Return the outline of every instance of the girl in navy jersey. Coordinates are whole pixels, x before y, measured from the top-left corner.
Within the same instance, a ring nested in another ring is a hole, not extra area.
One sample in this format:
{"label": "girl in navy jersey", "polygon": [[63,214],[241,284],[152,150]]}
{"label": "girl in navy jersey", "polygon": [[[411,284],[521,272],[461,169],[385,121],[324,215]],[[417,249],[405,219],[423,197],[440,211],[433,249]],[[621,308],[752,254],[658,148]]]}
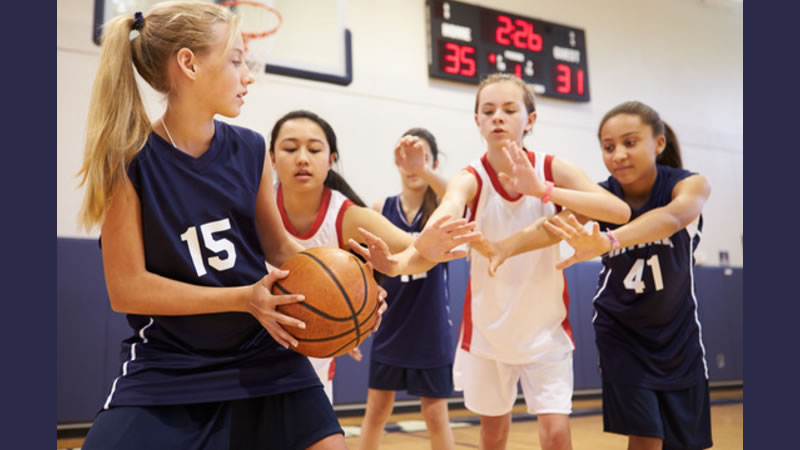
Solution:
{"label": "girl in navy jersey", "polygon": [[[286,114],[275,123],[270,136],[270,154],[279,182],[275,188],[278,209],[284,226],[295,240],[305,248],[328,246],[344,248],[349,241],[363,242],[359,227],[380,236],[396,251],[404,249],[414,241],[414,237],[403,228],[399,228],[380,214],[368,208],[343,178],[331,167],[340,158],[335,132],[327,121],[310,111],[298,110]],[[310,358],[332,401],[332,382],[335,372],[335,360],[331,358]],[[422,264],[394,268],[404,273],[424,272],[435,263],[420,262]],[[437,234],[441,227],[431,227],[427,235]],[[356,360],[360,359],[360,353],[356,350],[350,353]],[[465,224],[462,229],[468,232],[473,226]]]}
{"label": "girl in navy jersey", "polygon": [[573,216],[566,221],[557,218],[545,225],[575,248],[575,253],[558,264],[561,268],[602,255],[603,269],[599,276],[593,319],[603,382],[604,431],[629,435],[629,449],[704,449],[712,446],[707,368],[693,280],[694,252],[700,240],[702,225],[702,209],[710,194],[710,185],[705,177],[682,168],[679,144],[672,130],[651,107],[639,102],[627,102],[615,107],[603,117],[598,132],[604,163],[612,175],[600,185],[632,207],[632,221],[622,226],[601,222],[587,232]]}
{"label": "girl in navy jersey", "polygon": [[[593,320],[600,359],[603,393],[604,431],[629,435],[629,449],[700,449],[712,447],[707,369],[693,282],[694,251],[699,242],[702,225],[701,211],[710,194],[710,185],[704,176],[683,169],[678,141],[672,130],[651,107],[636,101],[619,104],[603,117],[598,132],[604,162],[611,175],[601,186],[627,203],[632,211],[631,222],[619,226],[607,222],[593,223],[591,233],[583,228],[581,220],[571,215],[566,221],[557,216],[543,225],[574,248],[574,254],[558,263],[558,270],[602,255],[603,268],[599,276]],[[506,257],[536,247],[531,234],[520,233],[494,246],[493,266],[498,267]]]}
{"label": "girl in navy jersey", "polygon": [[[272,189],[272,168],[264,138],[256,132],[214,120],[215,114],[237,117],[253,78],[244,63],[244,48],[237,17],[227,9],[211,3],[177,2],[157,4],[149,13],[116,17],[104,26],[102,52],[91,98],[85,158],[80,172],[86,192],[80,218],[87,230],[100,223],[105,277],[112,309],[125,314],[134,333],[122,343],[120,371],[82,447],[86,449],[251,449],[346,448],[341,427],[307,358],[288,349],[297,343],[281,325],[304,326],[303,322],[275,311],[276,305],[303,300],[301,295],[272,296],[271,284],[289,273],[266,270],[265,260],[277,266],[302,249],[283,229]],[[147,116],[138,89],[134,68],[145,81],[168,98],[165,114],[152,122]]]}
{"label": "girl in navy jersey", "polygon": [[[448,449],[454,446],[453,434],[449,424],[447,400],[453,393],[452,375],[453,345],[450,329],[449,306],[446,263],[440,263],[424,274],[389,278],[381,284],[388,291],[387,301],[389,305],[381,330],[374,335],[370,359],[368,396],[365,416],[361,426],[360,449],[378,449],[386,423],[393,409],[396,390],[403,390],[420,397],[422,414],[428,430],[432,449]],[[373,209],[380,212],[402,230],[415,234],[423,229],[445,191],[447,181],[436,173],[439,153],[435,138],[429,131],[421,128],[413,128],[404,133],[395,149],[395,161],[402,179],[402,190],[400,194],[375,202]]]}
{"label": "girl in navy jersey", "polygon": [[[559,259],[556,235],[542,228],[544,221],[564,207],[584,215],[616,223],[627,222],[630,212],[627,205],[591,181],[579,167],[547,153],[522,150],[523,138],[532,128],[537,118],[533,94],[524,82],[509,74],[494,74],[483,81],[476,96],[474,120],[486,144],[486,153],[449,181],[444,197],[430,218],[428,226],[445,215],[462,215],[466,208],[486,241],[494,241],[506,238],[532,222],[538,223],[539,242],[544,248],[518,257],[489,277],[489,259],[475,251],[470,254],[470,276],[453,370],[455,388],[464,392],[465,406],[481,416],[481,449],[505,448],[511,420],[511,412],[517,393],[517,383],[521,381],[529,413],[538,415],[540,441],[543,449],[570,449],[571,445],[568,419],[573,391],[572,358],[573,345],[568,319],[568,296],[562,272],[553,266]],[[392,258],[403,260],[417,252],[430,261],[438,260],[431,248],[416,244]],[[389,252],[379,240],[370,237],[364,255],[383,260]],[[511,174],[516,158],[520,169],[534,172],[534,183],[523,184],[502,173]],[[482,244],[472,248],[486,251]]]}

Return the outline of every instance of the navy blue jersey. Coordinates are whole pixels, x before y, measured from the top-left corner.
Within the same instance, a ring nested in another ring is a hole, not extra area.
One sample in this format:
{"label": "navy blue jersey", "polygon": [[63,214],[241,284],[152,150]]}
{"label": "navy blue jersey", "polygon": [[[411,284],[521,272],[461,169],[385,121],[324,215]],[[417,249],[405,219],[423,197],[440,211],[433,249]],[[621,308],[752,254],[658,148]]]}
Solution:
{"label": "navy blue jersey", "polygon": [[[595,315],[593,320],[600,359],[600,367],[604,381],[661,390],[682,389],[695,385],[707,375],[707,370],[695,295],[693,273],[694,259],[693,253],[700,240],[702,225],[702,215],[697,221],[665,239],[616,250],[603,256],[603,269],[600,274],[594,304]],[[672,192],[676,183],[693,174],[689,171],[658,165],[658,174],[649,199],[640,209],[632,210],[631,220],[653,209],[667,205],[672,200]],[[612,176],[600,185],[617,196],[623,198],[622,187]],[[614,229],[617,225],[601,223],[602,229]]]}
{"label": "navy blue jersey", "polygon": [[[452,324],[449,318],[449,303],[447,281],[447,263],[440,263],[424,274],[406,275],[386,279],[381,284],[388,294],[386,298],[388,306],[382,317],[381,325],[374,336],[371,358],[385,364],[407,368],[425,369],[444,366],[453,363],[453,339],[451,333]],[[420,232],[421,208],[410,225],[406,219],[398,196],[386,198],[381,213],[400,229],[410,233]]]}
{"label": "navy blue jersey", "polygon": [[[140,201],[145,264],[148,271],[180,282],[213,287],[250,285],[266,275],[265,259],[255,223],[255,205],[266,153],[264,137],[252,131],[215,120],[215,133],[209,149],[197,159],[180,151],[155,133],[151,133],[146,144],[129,166],[128,173]],[[122,343],[122,367],[104,406],[176,404],[230,400],[291,391],[320,384],[306,358],[279,345],[251,314],[237,312],[173,316],[126,315],[134,334]]]}

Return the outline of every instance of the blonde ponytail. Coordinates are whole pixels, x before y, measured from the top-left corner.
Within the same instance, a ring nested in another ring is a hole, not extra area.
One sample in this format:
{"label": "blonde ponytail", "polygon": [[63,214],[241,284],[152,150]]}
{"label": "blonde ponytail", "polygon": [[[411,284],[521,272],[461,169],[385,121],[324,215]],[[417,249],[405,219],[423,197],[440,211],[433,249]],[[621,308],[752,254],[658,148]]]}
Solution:
{"label": "blonde ponytail", "polygon": [[166,70],[169,58],[182,48],[187,48],[198,54],[204,53],[213,43],[215,24],[229,24],[226,51],[231,48],[239,31],[239,18],[225,8],[216,4],[189,2],[160,2],[136,24],[138,34],[131,38],[135,15],[115,17],[104,25],[101,41],[102,49],[90,99],[85,151],[82,166],[77,175],[81,178],[79,185],[86,189],[79,215],[79,222],[87,231],[104,220],[111,194],[125,178],[127,165],[144,146],[152,129],[137,85],[134,68],[149,85],[162,94],[168,94],[170,88]]}
{"label": "blonde ponytail", "polygon": [[129,37],[134,18],[130,17],[114,17],[104,28],[100,63],[91,92],[85,151],[83,164],[78,174],[81,178],[80,186],[87,186],[79,216],[80,223],[87,231],[103,220],[110,194],[124,178],[127,164],[143,146],[151,130],[150,122],[141,99],[134,72]]}

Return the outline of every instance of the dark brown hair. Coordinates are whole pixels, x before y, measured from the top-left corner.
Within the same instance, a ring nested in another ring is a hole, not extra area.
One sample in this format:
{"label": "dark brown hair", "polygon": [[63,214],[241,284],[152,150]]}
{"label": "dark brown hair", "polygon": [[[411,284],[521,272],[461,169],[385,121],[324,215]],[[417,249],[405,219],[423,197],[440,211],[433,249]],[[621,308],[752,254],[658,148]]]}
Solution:
{"label": "dark brown hair", "polygon": [[[328,122],[313,112],[305,110],[296,110],[288,113],[281,117],[275,124],[271,132],[269,150],[273,154],[275,150],[275,142],[281,128],[286,121],[294,119],[307,119],[312,121],[318,125],[324,133],[330,149],[331,155],[335,155],[335,161],[339,161],[339,154],[336,136],[334,131]],[[330,169],[324,183],[326,187],[339,191],[352,201],[359,206],[365,207],[366,205],[345,180],[342,176],[332,169]]]}
{"label": "dark brown hair", "polygon": [[628,101],[613,108],[605,114],[600,123],[598,130],[598,139],[601,139],[600,134],[603,126],[611,118],[620,114],[629,114],[639,116],[643,123],[649,125],[652,129],[654,136],[664,136],[666,139],[666,145],[664,149],[656,159],[656,163],[677,168],[682,168],[682,161],[679,142],[674,132],[670,126],[660,118],[660,115],[654,109],[647,105],[637,101]]}

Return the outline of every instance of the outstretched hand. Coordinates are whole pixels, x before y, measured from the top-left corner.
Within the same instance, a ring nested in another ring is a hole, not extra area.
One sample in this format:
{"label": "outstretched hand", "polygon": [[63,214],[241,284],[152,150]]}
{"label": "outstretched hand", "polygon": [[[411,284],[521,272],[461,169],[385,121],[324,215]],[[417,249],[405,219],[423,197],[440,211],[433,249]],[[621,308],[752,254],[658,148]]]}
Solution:
{"label": "outstretched hand", "polygon": [[[467,256],[467,251],[462,249],[454,249],[460,245],[470,242],[481,237],[481,233],[473,231],[475,223],[468,223],[465,218],[446,222],[451,217],[447,215],[428,226],[418,235],[413,244],[418,255],[432,263],[444,262]],[[392,254],[387,244],[381,239],[363,228],[359,227],[358,230],[368,247],[363,247],[353,239],[349,239],[348,243],[351,249],[371,263],[374,269],[392,277],[400,273],[400,262],[397,257]]]}
{"label": "outstretched hand", "polygon": [[476,226],[475,222],[469,222],[465,219],[449,220],[451,215],[445,215],[432,224],[427,225],[423,231],[416,238],[413,245],[422,257],[432,262],[445,262],[467,256],[467,250],[455,248],[461,245],[472,242],[482,237],[481,232],[473,231]]}
{"label": "outstretched hand", "polygon": [[576,263],[589,260],[595,257],[602,255],[608,251],[610,247],[610,241],[606,235],[600,232],[598,223],[594,221],[591,233],[587,232],[574,215],[570,214],[568,218],[569,223],[565,222],[557,216],[545,222],[544,226],[549,230],[568,243],[575,251],[572,256],[562,260],[556,264],[556,269],[561,270],[566,268]]}
{"label": "outstretched hand", "polygon": [[537,175],[528,157],[523,150],[520,149],[516,142],[508,141],[503,146],[503,154],[507,162],[510,166],[512,170],[512,174],[501,172],[498,175],[501,181],[509,186],[516,192],[541,198],[546,192],[546,185],[542,179]]}
{"label": "outstretched hand", "polygon": [[353,239],[349,239],[348,243],[351,249],[370,263],[370,267],[378,271],[388,275],[394,274],[399,262],[397,258],[393,256],[387,244],[380,238],[363,228],[359,227],[358,231],[364,239],[367,248],[362,247],[358,242]]}
{"label": "outstretched hand", "polygon": [[509,257],[509,253],[501,243],[489,241],[483,237],[470,243],[471,248],[475,250],[489,260],[488,272],[490,277],[494,277],[498,269],[505,261]]}
{"label": "outstretched hand", "polygon": [[304,329],[306,327],[305,323],[295,318],[281,313],[275,308],[279,305],[294,303],[305,300],[305,295],[275,295],[271,294],[272,285],[278,280],[288,276],[289,271],[281,270],[274,270],[252,285],[252,294],[248,304],[248,312],[253,315],[276,341],[285,348],[298,346],[298,341],[281,326],[281,324]]}
{"label": "outstretched hand", "polygon": [[414,174],[420,176],[424,173],[425,165],[425,155],[423,142],[419,137],[413,136],[404,136],[398,143],[394,150],[395,158],[395,164],[404,171],[410,174]]}

